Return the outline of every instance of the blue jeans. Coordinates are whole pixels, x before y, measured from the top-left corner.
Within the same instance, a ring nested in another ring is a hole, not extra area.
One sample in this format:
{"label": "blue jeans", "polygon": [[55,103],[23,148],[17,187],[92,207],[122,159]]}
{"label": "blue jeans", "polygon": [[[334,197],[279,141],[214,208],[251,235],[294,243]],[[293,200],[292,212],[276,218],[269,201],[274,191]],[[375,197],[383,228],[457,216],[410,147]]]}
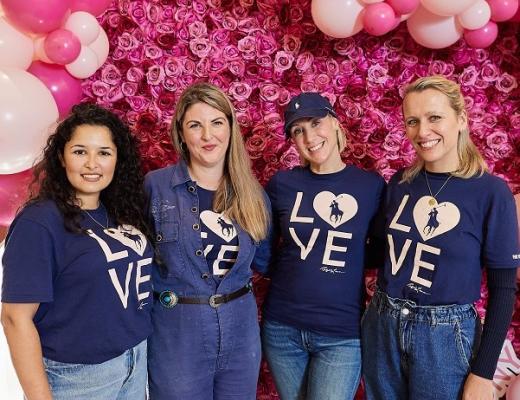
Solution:
{"label": "blue jeans", "polygon": [[354,398],[360,380],[361,370],[361,351],[359,339],[348,339],[323,336],[272,321],[263,321],[262,336],[263,353],[267,360],[279,395],[282,400],[294,400],[298,399],[317,400],[350,400]]}
{"label": "blue jeans", "polygon": [[126,351],[121,355],[100,364],[81,364],[63,363],[43,358],[45,369],[54,400],[144,400],[146,395],[147,371],[146,362],[147,346],[146,340]]}
{"label": "blue jeans", "polygon": [[363,377],[364,377],[367,400],[416,400],[455,400],[461,397],[465,380],[470,370],[470,362],[479,344],[481,328],[479,317],[473,305],[419,306],[408,300],[394,299],[379,291],[374,296],[362,320]]}

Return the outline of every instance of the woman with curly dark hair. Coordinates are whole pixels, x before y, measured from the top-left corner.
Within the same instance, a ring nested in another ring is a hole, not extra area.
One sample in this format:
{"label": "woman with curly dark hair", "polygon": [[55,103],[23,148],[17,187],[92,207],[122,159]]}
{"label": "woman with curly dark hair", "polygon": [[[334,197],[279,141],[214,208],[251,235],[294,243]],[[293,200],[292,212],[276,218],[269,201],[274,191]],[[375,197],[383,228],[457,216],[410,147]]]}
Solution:
{"label": "woman with curly dark hair", "polygon": [[146,238],[147,228],[142,213],[145,201],[142,188],[143,178],[135,142],[127,126],[114,114],[96,105],[82,104],[74,107],[70,116],[62,122],[48,139],[41,164],[35,168],[35,186],[40,186],[16,217],[8,232],[3,260],[2,321],[16,371],[27,399],[141,400],[145,398],[146,374],[146,339],[150,333],[151,285],[150,275],[153,251]]}

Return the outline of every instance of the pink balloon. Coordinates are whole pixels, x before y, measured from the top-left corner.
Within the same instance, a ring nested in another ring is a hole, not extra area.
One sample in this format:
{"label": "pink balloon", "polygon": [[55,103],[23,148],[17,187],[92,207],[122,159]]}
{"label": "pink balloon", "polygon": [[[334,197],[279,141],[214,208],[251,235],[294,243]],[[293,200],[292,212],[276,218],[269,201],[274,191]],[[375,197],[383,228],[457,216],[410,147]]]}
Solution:
{"label": "pink balloon", "polygon": [[420,0],[387,0],[387,2],[394,10],[396,14],[400,15],[407,14],[411,13],[416,10],[420,3]]}
{"label": "pink balloon", "polygon": [[95,17],[87,12],[79,11],[71,14],[67,20],[64,27],[74,33],[78,38],[82,45],[89,45],[99,36],[100,26]]}
{"label": "pink balloon", "polygon": [[487,1],[483,0],[477,0],[477,2],[462,13],[457,16],[459,22],[463,27],[467,29],[474,30],[478,29],[486,25],[490,18],[491,14],[491,10]]}
{"label": "pink balloon", "polygon": [[70,4],[70,0],[2,0],[3,9],[5,14],[12,23],[23,30],[33,33],[46,33],[55,30],[61,26],[69,9]]}
{"label": "pink balloon", "polygon": [[51,128],[58,118],[58,111],[57,106],[49,90],[38,78],[25,71],[12,68],[1,68],[0,73],[0,174],[11,174],[23,171],[31,167],[41,152]]}
{"label": "pink balloon", "polygon": [[516,400],[520,399],[520,378],[516,377],[509,386],[506,393],[506,400]]}
{"label": "pink balloon", "polygon": [[498,33],[498,27],[496,23],[490,20],[486,25],[478,29],[474,30],[466,30],[464,33],[464,38],[467,44],[472,47],[477,48],[485,48],[489,46],[494,42],[497,37]]}
{"label": "pink balloon", "polygon": [[83,96],[81,81],[75,78],[68,73],[64,67],[52,64],[48,64],[38,61],[34,61],[28,69],[28,71],[42,81],[50,91],[55,101],[58,108],[59,116],[63,118],[68,115],[72,106],[80,102]]}
{"label": "pink balloon", "polygon": [[489,5],[491,9],[491,20],[496,22],[500,22],[508,20],[512,18],[519,9],[519,4],[518,0],[488,0]]}
{"label": "pink balloon", "polygon": [[31,64],[33,53],[33,43],[30,37],[23,34],[9,24],[5,19],[0,17],[0,67],[16,67],[24,70]]}
{"label": "pink balloon", "polygon": [[336,38],[343,38],[352,36],[363,29],[361,13],[364,7],[360,0],[312,0],[311,7],[311,12],[314,22],[319,29],[326,34]]}
{"label": "pink balloon", "polygon": [[454,16],[459,14],[474,4],[476,0],[421,0],[421,5],[432,13],[441,16]]}
{"label": "pink balloon", "polygon": [[70,7],[73,12],[78,11],[85,11],[95,16],[101,15],[108,7],[111,4],[112,0],[71,0],[71,4]]}
{"label": "pink balloon", "polygon": [[78,56],[81,49],[81,44],[78,38],[70,31],[66,29],[57,29],[49,34],[44,41],[44,49],[47,56],[51,61],[57,64],[63,65],[73,62]]}
{"label": "pink balloon", "polygon": [[462,37],[463,29],[454,17],[443,17],[432,13],[423,7],[419,7],[417,11],[411,15],[407,22],[408,31],[414,40],[421,45],[429,48],[436,49],[444,48],[453,44]]}
{"label": "pink balloon", "polygon": [[18,209],[25,201],[28,194],[28,188],[32,178],[32,172],[30,169],[25,171],[14,174],[4,175],[0,175],[0,225],[7,226],[11,223],[15,216]]}
{"label": "pink balloon", "polygon": [[520,4],[516,13],[510,20],[510,21],[515,22],[520,22]]}
{"label": "pink balloon", "polygon": [[396,26],[396,16],[392,7],[385,3],[379,3],[367,5],[363,14],[363,23],[365,31],[372,35],[379,36],[387,33]]}

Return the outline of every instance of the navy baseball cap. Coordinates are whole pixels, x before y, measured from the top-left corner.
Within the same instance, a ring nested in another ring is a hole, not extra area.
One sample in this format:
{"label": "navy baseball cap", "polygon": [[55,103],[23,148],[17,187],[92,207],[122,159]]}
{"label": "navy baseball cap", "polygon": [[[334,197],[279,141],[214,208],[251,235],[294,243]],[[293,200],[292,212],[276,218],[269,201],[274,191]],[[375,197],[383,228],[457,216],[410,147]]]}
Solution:
{"label": "navy baseball cap", "polygon": [[284,130],[287,136],[289,136],[289,130],[291,125],[297,120],[303,118],[316,118],[314,117],[322,118],[329,114],[337,118],[336,114],[327,98],[323,97],[319,93],[311,92],[306,92],[298,95],[291,99],[284,113]]}

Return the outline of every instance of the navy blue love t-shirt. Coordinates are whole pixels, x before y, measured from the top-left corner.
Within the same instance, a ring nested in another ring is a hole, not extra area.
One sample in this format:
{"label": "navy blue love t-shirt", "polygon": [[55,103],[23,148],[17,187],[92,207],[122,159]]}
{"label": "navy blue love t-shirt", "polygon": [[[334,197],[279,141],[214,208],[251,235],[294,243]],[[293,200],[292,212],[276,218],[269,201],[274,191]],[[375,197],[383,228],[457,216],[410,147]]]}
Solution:
{"label": "navy blue love t-shirt", "polygon": [[[487,173],[467,179],[460,178],[440,173],[427,173],[428,182],[423,171],[409,183],[400,183],[403,171],[398,171],[389,182],[385,202],[385,230],[387,245],[384,269],[379,272],[378,286],[391,297],[411,300],[420,305],[470,304],[480,298],[482,267],[493,268],[516,268],[520,263],[518,244],[518,232],[514,199],[510,190],[502,179]],[[435,195],[436,201],[432,200],[431,194]]]}
{"label": "navy blue love t-shirt", "polygon": [[384,193],[385,181],[378,175],[350,165],[338,172],[329,174],[315,174],[308,168],[297,167],[290,171],[277,172],[266,188],[272,204],[274,227],[282,242],[276,252],[271,274],[271,284],[264,308],[264,318],[298,328],[312,331],[325,336],[356,338],[360,335],[360,316],[363,308],[365,255],[370,226],[377,212]]}
{"label": "navy blue love t-shirt", "polygon": [[153,300],[151,278],[153,251],[150,244],[141,232],[132,226],[116,226],[109,222],[107,230],[107,214],[103,206],[84,214],[81,224],[86,233],[71,233],[65,229],[63,216],[54,203],[48,200],[25,207],[12,224],[7,236],[3,264],[2,303],[41,303],[33,319],[41,341],[43,356],[52,360],[67,363],[97,364],[116,357],[148,337],[152,330],[150,313]]}

